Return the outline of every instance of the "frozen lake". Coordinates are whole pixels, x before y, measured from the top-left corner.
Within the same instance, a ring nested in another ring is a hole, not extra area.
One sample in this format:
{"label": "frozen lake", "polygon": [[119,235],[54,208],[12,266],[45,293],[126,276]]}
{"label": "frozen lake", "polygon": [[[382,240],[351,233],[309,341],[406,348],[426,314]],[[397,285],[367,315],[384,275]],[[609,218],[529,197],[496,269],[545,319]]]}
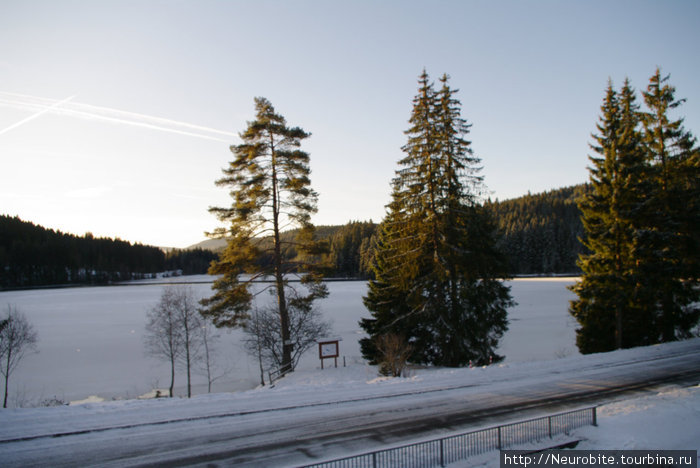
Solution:
{"label": "frozen lake", "polygon": [[[144,355],[143,340],[146,312],[158,302],[164,285],[143,283],[134,285],[2,292],[0,296],[0,309],[5,316],[8,304],[14,305],[29,318],[39,334],[38,353],[27,355],[10,378],[9,406],[30,405],[54,397],[64,401],[80,400],[94,394],[106,398],[134,398],[156,388],[166,388],[169,384],[169,364]],[[568,303],[575,296],[566,288],[575,281],[570,278],[534,278],[509,281],[512,294],[518,304],[509,311],[510,328],[502,340],[498,353],[506,356],[506,362],[517,362],[552,359],[578,354],[575,344],[576,321],[568,315]],[[340,352],[349,364],[361,362],[358,340],[364,335],[358,324],[360,319],[369,315],[361,302],[366,290],[366,281],[328,282],[330,297],[318,303],[325,317],[332,321],[334,335],[341,337]],[[244,352],[240,344],[242,332],[238,330],[219,330],[221,338],[216,359],[229,372],[214,384],[213,392],[253,389],[260,380],[257,362]],[[312,349],[301,359],[300,368],[320,368],[316,349]],[[196,295],[202,298],[211,294],[210,283],[191,284]],[[194,393],[206,392],[206,377],[195,375]],[[176,376],[176,395],[185,393],[185,376],[182,372]],[[208,276],[178,278],[174,280],[207,281]]]}

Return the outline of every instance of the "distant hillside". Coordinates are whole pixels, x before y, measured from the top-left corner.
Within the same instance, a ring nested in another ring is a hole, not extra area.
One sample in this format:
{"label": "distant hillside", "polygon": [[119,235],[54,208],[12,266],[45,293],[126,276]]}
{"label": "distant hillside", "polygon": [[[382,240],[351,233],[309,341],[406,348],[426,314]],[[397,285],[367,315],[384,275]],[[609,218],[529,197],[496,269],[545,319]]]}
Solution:
{"label": "distant hillside", "polygon": [[512,273],[518,275],[576,273],[580,271],[576,265],[577,258],[585,250],[579,240],[584,234],[576,201],[588,187],[585,183],[537,194],[529,194],[515,199],[498,202],[487,203],[497,221],[502,234],[499,244],[509,259]]}
{"label": "distant hillside", "polygon": [[[95,238],[91,235],[77,236],[41,227],[14,217],[0,216],[0,289],[72,283],[103,283],[139,278],[163,271],[181,270],[185,274],[205,273],[210,263],[227,243],[221,239],[206,240],[183,250],[168,249],[167,253],[161,248],[130,243],[119,239]],[[512,275],[577,273],[576,259],[584,250],[578,239],[584,235],[576,200],[588,187],[583,184],[537,194],[530,194],[512,200],[489,202],[485,205],[492,211],[501,232],[500,247],[508,257]],[[371,222],[351,222],[342,226],[317,226],[317,238],[328,241],[329,251],[326,260],[329,275],[337,277],[371,278],[371,265],[377,225]],[[297,253],[290,247],[285,253],[292,259]],[[288,241],[295,235],[294,230],[283,234]],[[260,261],[263,265],[272,259],[264,256]]]}
{"label": "distant hillside", "polygon": [[[584,234],[576,201],[587,188],[586,183],[537,194],[531,194],[505,201],[490,201],[485,204],[497,221],[501,236],[499,245],[509,259],[511,275],[579,273],[576,261],[584,249],[578,239]],[[351,222],[342,226],[317,226],[317,238],[328,240],[330,251],[328,262],[334,276],[367,278],[371,276],[372,248],[376,233],[376,224],[369,222]],[[216,239],[201,242],[189,248],[202,248],[218,251],[226,246],[225,240]],[[295,234],[293,230],[285,233],[289,238]],[[291,250],[288,255],[295,255]]]}
{"label": "distant hillside", "polygon": [[[222,250],[226,247],[226,239],[208,239],[195,244],[194,244],[186,248],[186,250],[197,249],[206,249],[214,252],[218,252]],[[326,226],[322,225],[320,226],[316,226],[316,236],[320,239],[328,239],[340,229],[343,227],[339,225],[335,226]],[[285,234],[290,235],[296,232],[295,230],[285,231]]]}
{"label": "distant hillside", "polygon": [[97,238],[89,234],[78,236],[47,228],[13,217],[2,215],[0,219],[0,289],[69,284],[100,284],[146,277],[158,272],[180,270],[185,274],[205,273],[209,264],[216,256],[210,251],[201,249],[192,251],[170,250],[166,253],[162,248],[131,243],[119,239]]}
{"label": "distant hillside", "polygon": [[185,250],[198,249],[204,249],[209,250],[213,252],[217,252],[224,249],[226,245],[227,241],[224,239],[208,239],[187,247]]}

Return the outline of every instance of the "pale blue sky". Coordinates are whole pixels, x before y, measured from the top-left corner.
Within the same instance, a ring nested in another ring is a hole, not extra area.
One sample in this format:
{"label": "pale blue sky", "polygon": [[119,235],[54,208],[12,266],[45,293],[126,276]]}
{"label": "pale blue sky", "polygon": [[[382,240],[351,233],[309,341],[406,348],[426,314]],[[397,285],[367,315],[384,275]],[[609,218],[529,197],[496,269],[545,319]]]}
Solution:
{"label": "pale blue sky", "polygon": [[[225,191],[212,184],[231,157],[228,146],[239,142],[236,136],[254,116],[253,97],[266,96],[289,123],[313,133],[304,148],[311,153],[312,185],[320,195],[316,224],[341,224],[350,220],[382,219],[402,147],[418,76],[424,67],[434,80],[447,72],[463,106],[463,116],[473,124],[471,138],[476,155],[482,158],[484,180],[493,198],[504,199],[587,181],[588,148],[608,78],[619,86],[626,76],[641,91],[658,65],[688,102],[679,110],[691,132],[700,133],[700,2],[696,1],[256,1],[61,1],[0,1],[0,212],[80,235],[86,232],[156,245],[183,247],[200,241],[217,224],[206,208],[231,202]],[[63,100],[68,100],[40,114],[41,110]]]}

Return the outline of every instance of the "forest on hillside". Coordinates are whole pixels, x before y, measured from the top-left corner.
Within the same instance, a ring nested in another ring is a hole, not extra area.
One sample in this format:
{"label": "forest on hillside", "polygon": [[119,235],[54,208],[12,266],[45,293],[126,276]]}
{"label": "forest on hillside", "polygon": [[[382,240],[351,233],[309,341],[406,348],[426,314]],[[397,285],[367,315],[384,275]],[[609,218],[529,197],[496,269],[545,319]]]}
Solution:
{"label": "forest on hillside", "polygon": [[[585,250],[579,239],[584,234],[576,201],[587,189],[587,185],[581,184],[536,194],[531,194],[505,201],[487,201],[486,206],[497,223],[500,236],[498,245],[508,259],[511,275],[579,274],[580,270],[576,264],[577,257]],[[367,279],[372,277],[373,247],[379,225],[370,221],[353,221],[341,226],[317,226],[316,231],[318,239],[327,241],[329,251],[325,260],[328,275],[334,277]],[[283,234],[288,244],[297,231],[288,231]],[[259,258],[261,264],[272,263],[272,256]],[[294,258],[296,252],[292,249],[285,251],[286,258]]]}
{"label": "forest on hillside", "polygon": [[[217,254],[205,248],[165,251],[161,248],[130,243],[119,239],[97,238],[89,234],[78,236],[42,227],[15,217],[0,216],[0,288],[32,287],[61,284],[99,284],[148,277],[158,272],[180,270],[185,274],[204,274]],[[587,185],[578,185],[503,201],[488,201],[486,205],[497,221],[501,236],[499,246],[508,258],[512,275],[560,274],[580,272],[575,262],[584,247],[578,240],[583,234],[579,211],[575,200],[585,192]],[[317,226],[316,233],[318,238],[327,242],[326,271],[328,277],[368,279],[372,277],[373,244],[376,240],[377,224],[370,221],[353,221],[341,226]],[[298,254],[292,248],[285,253],[290,259]],[[264,263],[272,260],[263,256],[258,262]],[[283,234],[292,238],[296,232],[291,231]]]}
{"label": "forest on hillside", "polygon": [[584,248],[579,239],[583,237],[584,233],[576,200],[582,196],[589,187],[584,184],[535,194],[529,194],[512,200],[491,202],[487,204],[498,224],[501,234],[498,245],[508,258],[512,274],[521,275],[580,273],[576,263],[580,254],[584,252]]}
{"label": "forest on hillside", "polygon": [[188,250],[173,250],[166,252],[161,248],[131,243],[120,239],[98,238],[89,233],[79,236],[45,228],[19,218],[2,215],[0,219],[0,289],[32,287],[67,284],[102,284],[148,277],[158,272],[181,270],[183,274],[204,273],[216,255],[212,252],[204,249]]}

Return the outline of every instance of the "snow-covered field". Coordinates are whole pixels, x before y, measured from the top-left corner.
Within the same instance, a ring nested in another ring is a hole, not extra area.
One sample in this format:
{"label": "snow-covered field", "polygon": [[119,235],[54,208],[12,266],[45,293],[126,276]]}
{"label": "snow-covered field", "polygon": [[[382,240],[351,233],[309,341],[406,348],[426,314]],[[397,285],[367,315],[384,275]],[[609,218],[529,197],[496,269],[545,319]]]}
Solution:
{"label": "snow-covered field", "polygon": [[[72,288],[5,292],[0,293],[0,311],[11,303],[27,315],[39,333],[39,353],[27,355],[10,379],[10,406],[31,406],[53,398],[63,401],[81,400],[94,395],[104,399],[132,398],[149,393],[152,389],[167,387],[169,382],[168,364],[146,356],[142,347],[146,312],[158,302],[163,285],[144,282],[120,286]],[[507,364],[578,355],[574,342],[576,323],[567,313],[568,301],[573,297],[566,287],[575,281],[569,277],[511,280],[512,295],[519,304],[509,311],[510,329],[503,338],[499,353],[505,355]],[[369,314],[361,303],[367,287],[365,281],[329,282],[330,297],[320,302],[321,311],[333,322],[334,335],[341,337],[340,352],[348,364],[361,362],[358,340],[364,335],[357,322]],[[240,348],[241,330],[223,331],[217,357],[221,368],[229,370],[225,377],[215,382],[213,391],[236,391],[254,388],[259,381],[258,365]],[[209,276],[192,277],[170,278],[169,281],[193,281],[192,288],[199,297],[210,295]],[[310,350],[301,362],[299,370],[315,370],[320,364],[315,350]],[[205,377],[195,374],[195,393],[206,393]],[[176,377],[176,394],[184,394],[185,377],[182,373]],[[269,300],[261,295],[257,301]]]}
{"label": "snow-covered field", "polygon": [[[367,451],[366,441],[355,447],[334,448],[320,441],[318,447],[310,447],[308,436],[321,430],[340,431],[344,421],[356,416],[377,422],[405,412],[407,408],[417,409],[419,414],[435,412],[436,402],[454,402],[455,408],[481,401],[494,403],[515,393],[533,392],[540,394],[562,382],[584,388],[622,374],[644,374],[652,367],[667,366],[682,359],[697,363],[700,349],[700,338],[683,342],[584,356],[575,356],[547,361],[512,363],[469,369],[417,369],[409,378],[378,378],[374,367],[358,364],[342,368],[300,370],[281,380],[276,387],[175,399],[117,401],[50,408],[17,409],[0,411],[0,441],[27,439],[21,442],[0,442],[0,458],[10,466],[22,466],[51,459],[61,466],[74,466],[87,459],[111,466],[169,461],[174,445],[177,457],[193,457],[222,450],[220,443],[224,443],[227,451],[241,443],[255,447],[274,442],[284,429],[293,440],[305,438],[304,452],[294,446],[282,448],[282,466],[292,466],[311,461],[304,454],[313,453],[322,460]],[[632,399],[617,399],[598,409],[599,426],[577,429],[565,439],[582,440],[579,449],[700,449],[700,385],[685,388],[669,385]],[[489,453],[455,466],[498,466],[498,453]],[[420,440],[452,435],[437,428],[437,432]],[[521,415],[504,415],[499,422],[523,419]],[[81,433],[71,437],[44,437],[54,433]],[[195,438],[194,443],[184,444],[176,437]],[[369,449],[387,448],[384,442]],[[116,453],[114,443],[118,438],[120,450]],[[471,427],[453,431],[461,432],[476,429]],[[117,458],[125,451],[129,459]],[[402,445],[413,440],[405,440],[392,445]]]}

